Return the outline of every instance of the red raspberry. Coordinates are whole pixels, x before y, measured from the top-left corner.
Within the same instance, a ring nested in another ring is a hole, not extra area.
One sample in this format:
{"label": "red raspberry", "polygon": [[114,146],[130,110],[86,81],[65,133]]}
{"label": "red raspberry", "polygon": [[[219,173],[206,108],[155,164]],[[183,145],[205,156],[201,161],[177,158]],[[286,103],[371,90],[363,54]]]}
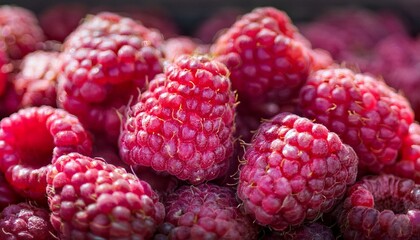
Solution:
{"label": "red raspberry", "polygon": [[238,203],[235,196],[235,192],[232,189],[212,184],[203,184],[196,186],[183,186],[170,195],[165,205],[167,214],[161,232],[154,239],[161,239],[166,235],[168,239],[178,240],[189,239],[257,239],[258,227],[252,223],[251,219],[243,214],[237,207]]}
{"label": "red raspberry", "polygon": [[152,79],[156,74],[162,72],[161,53],[157,48],[162,42],[161,35],[144,27],[133,20],[114,14],[104,12],[89,18],[70,35],[64,44],[63,61],[63,73],[59,79],[58,94],[58,105],[77,116],[88,129],[103,134],[116,143],[119,134],[120,120],[116,110],[127,104],[130,98],[138,94],[139,89],[143,89],[146,83]]}
{"label": "red raspberry", "polygon": [[316,222],[312,222],[299,227],[287,231],[281,232],[272,231],[272,232],[262,238],[262,240],[334,240],[336,239],[333,234],[332,229],[327,226],[323,224]]}
{"label": "red raspberry", "polygon": [[53,226],[59,233],[60,239],[150,239],[159,225],[164,220],[165,210],[163,204],[158,201],[158,197],[148,184],[122,168],[106,163],[102,160],[92,158],[75,153],[70,153],[59,158],[47,176],[47,191],[51,213],[51,222]]}
{"label": "red raspberry", "polygon": [[282,113],[261,124],[246,152],[244,158],[244,165],[240,168],[239,184],[237,189],[238,197],[242,200],[245,211],[253,216],[259,224],[270,227],[275,230],[282,231],[292,226],[299,226],[305,221],[313,221],[332,209],[344,195],[347,185],[355,183],[357,172],[357,157],[352,148],[342,143],[339,137],[322,125],[314,123],[308,119],[289,113]]}
{"label": "red raspberry", "polygon": [[216,59],[225,64],[231,72],[232,87],[238,91],[238,96],[242,103],[245,100],[253,102],[256,101],[263,103],[272,102],[278,103],[289,100],[292,96],[297,95],[298,91],[307,78],[310,68],[311,59],[306,46],[301,40],[302,37],[298,34],[296,27],[292,24],[287,14],[272,7],[256,8],[251,12],[242,16],[234,25],[218,38],[212,47],[211,52],[215,55]]}
{"label": "red raspberry", "polygon": [[230,85],[228,69],[221,63],[203,56],[183,56],[167,66],[165,73],[157,76],[150,84],[148,90],[143,92],[138,102],[126,111],[126,119],[119,139],[120,153],[123,160],[129,164],[148,166],[157,171],[165,171],[172,175],[195,184],[214,179],[224,172],[233,150],[233,140],[235,105],[235,96]]}
{"label": "red raspberry", "polygon": [[14,81],[15,88],[17,93],[22,96],[21,108],[22,107],[38,106],[47,105],[54,107],[56,106],[56,85],[57,79],[60,69],[60,61],[58,61],[59,53],[53,52],[36,51],[26,55],[20,65],[20,72],[16,77]]}
{"label": "red raspberry", "polygon": [[4,173],[0,173],[0,211],[1,211],[6,207],[12,204],[17,203],[22,201],[21,197],[17,194],[6,180],[3,174]]}
{"label": "red raspberry", "polygon": [[332,68],[314,72],[301,90],[299,104],[304,116],[324,125],[330,130],[338,134],[343,142],[353,147],[359,158],[359,170],[377,173],[386,165],[393,164],[396,160],[399,148],[401,147],[402,139],[408,132],[408,128],[414,118],[412,110],[407,100],[382,82],[370,76],[356,73],[346,68]]}
{"label": "red raspberry", "polygon": [[37,18],[33,13],[26,9],[15,6],[4,5],[0,7],[0,41],[5,41],[7,54],[12,59],[20,59],[27,54],[37,49],[42,41],[44,41],[44,35],[41,28],[39,27]]}
{"label": "red raspberry", "polygon": [[390,175],[381,175],[377,176],[367,177],[358,182],[349,189],[343,207],[340,218],[340,226],[344,239],[392,239],[409,240],[419,239],[420,233],[420,185],[416,184],[412,180],[400,178]]}
{"label": "red raspberry", "polygon": [[85,154],[91,154],[91,142],[86,132],[76,117],[60,109],[56,109],[46,106],[22,109],[8,117],[2,119],[0,123],[0,170],[5,173],[6,179],[16,191],[24,196],[41,202],[45,201],[46,171],[51,167],[51,163],[55,161],[60,156],[72,152],[79,152]]}
{"label": "red raspberry", "polygon": [[40,20],[40,25],[48,39],[63,42],[68,35],[76,29],[82,20],[86,15],[88,11],[86,6],[80,3],[73,3],[67,2],[65,3],[61,3],[48,7],[45,11],[41,13]]}
{"label": "red raspberry", "polygon": [[58,239],[54,236],[55,232],[49,220],[49,212],[45,209],[41,208],[25,203],[20,203],[18,204],[14,204],[7,207],[1,212],[0,217],[0,239],[7,240],[29,240],[38,239],[49,240],[53,240]]}

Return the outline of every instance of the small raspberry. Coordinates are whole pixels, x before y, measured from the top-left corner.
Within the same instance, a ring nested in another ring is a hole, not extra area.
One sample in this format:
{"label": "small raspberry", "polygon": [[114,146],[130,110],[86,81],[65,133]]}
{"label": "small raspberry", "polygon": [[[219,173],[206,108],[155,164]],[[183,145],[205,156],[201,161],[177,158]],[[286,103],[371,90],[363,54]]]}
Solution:
{"label": "small raspberry", "polygon": [[158,196],[146,182],[138,179],[135,175],[127,173],[125,169],[109,164],[99,159],[95,159],[76,153],[70,153],[59,158],[47,175],[47,190],[49,206],[52,212],[50,219],[53,226],[59,233],[60,239],[150,239],[159,225],[164,220],[165,212],[163,204],[158,201]]}
{"label": "small raspberry", "polygon": [[56,109],[46,106],[22,109],[6,118],[3,118],[0,123],[0,169],[5,175],[7,180],[16,191],[26,197],[36,200],[45,201],[46,172],[54,161],[60,156],[72,152],[79,152],[85,154],[91,154],[91,142],[86,132],[76,117],[60,109]]}
{"label": "small raspberry", "polygon": [[380,172],[385,165],[393,164],[396,160],[399,148],[401,147],[402,139],[408,132],[408,128],[414,118],[412,110],[407,100],[382,82],[368,75],[355,73],[349,69],[343,68],[332,68],[314,72],[300,91],[299,105],[304,116],[326,126],[329,130],[338,134],[343,142],[353,147],[359,158],[359,170],[376,173]]}
{"label": "small raspberry", "polygon": [[298,33],[296,28],[291,22],[286,13],[271,7],[256,8],[251,12],[242,16],[234,25],[218,38],[212,47],[211,51],[215,58],[225,64],[231,72],[232,87],[238,91],[239,100],[257,101],[262,103],[271,102],[279,103],[287,100],[297,94],[301,86],[305,82],[309,72],[311,63],[311,59],[308,53],[308,49]]}
{"label": "small raspberry", "polygon": [[[232,189],[212,184],[203,184],[196,186],[183,186],[170,195],[165,205],[167,214],[164,222],[162,226],[167,226],[159,235],[166,235],[168,239],[178,240],[189,239],[257,239],[258,227],[254,225],[249,217],[244,215],[237,207],[238,203],[235,197],[235,193]],[[155,239],[163,238],[161,236],[156,236]]]}
{"label": "small raspberry", "polygon": [[0,7],[0,41],[5,41],[7,54],[12,59],[20,59],[29,53],[36,50],[41,42],[44,41],[44,34],[38,24],[38,21],[35,15],[27,9],[15,6],[4,5]]}
{"label": "small raspberry", "polygon": [[14,204],[7,207],[0,213],[0,239],[9,240],[29,240],[38,239],[53,240],[57,239],[55,235],[54,236],[55,232],[49,220],[49,212],[45,209],[33,206],[26,203],[21,203],[17,204]]}
{"label": "small raspberry", "polygon": [[344,239],[398,239],[402,240],[407,239],[417,239],[420,235],[420,185],[416,184],[412,180],[397,177],[390,175],[381,175],[379,176],[365,177],[350,188],[345,199],[340,217],[340,226]]}
{"label": "small raspberry", "polygon": [[6,180],[3,174],[4,173],[0,173],[0,211],[1,211],[6,207],[12,204],[22,201],[21,197],[17,194]]}
{"label": "small raspberry", "polygon": [[60,69],[60,61],[58,61],[59,53],[53,52],[36,51],[29,54],[24,57],[20,65],[20,72],[16,77],[14,81],[14,85],[17,93],[22,96],[21,106],[24,107],[48,105],[49,106],[56,107],[56,87],[57,79]]}
{"label": "small raspberry", "polygon": [[151,80],[156,74],[162,72],[161,51],[157,48],[162,42],[161,35],[144,27],[133,20],[111,13],[103,12],[86,19],[67,39],[64,44],[63,59],[63,73],[59,79],[58,92],[58,105],[77,116],[88,129],[98,133],[104,134],[112,141],[117,142],[120,126],[120,121],[117,110],[126,105],[131,97],[138,95],[139,89],[143,90],[147,82]]}
{"label": "small raspberry", "polygon": [[221,63],[203,56],[184,56],[169,64],[164,74],[158,75],[150,84],[148,90],[143,92],[138,102],[127,110],[119,142],[121,158],[130,165],[139,165],[152,167],[156,171],[164,171],[181,179],[196,184],[216,178],[224,171],[233,150],[234,117],[235,109],[235,96],[230,87],[229,72],[225,66]]}
{"label": "small raspberry", "polygon": [[273,231],[267,235],[262,238],[262,240],[334,240],[336,239],[333,234],[332,230],[327,226],[323,224],[316,222],[312,222],[314,223],[309,223],[293,229],[282,232]]}
{"label": "small raspberry", "polygon": [[342,143],[339,137],[322,125],[314,123],[308,119],[289,113],[282,113],[261,124],[246,152],[244,158],[245,164],[241,166],[237,191],[238,197],[242,200],[245,211],[253,216],[259,224],[270,227],[275,230],[282,231],[290,227],[299,226],[305,221],[314,221],[324,213],[330,211],[344,195],[347,187],[355,182],[357,173],[357,157],[352,148]]}

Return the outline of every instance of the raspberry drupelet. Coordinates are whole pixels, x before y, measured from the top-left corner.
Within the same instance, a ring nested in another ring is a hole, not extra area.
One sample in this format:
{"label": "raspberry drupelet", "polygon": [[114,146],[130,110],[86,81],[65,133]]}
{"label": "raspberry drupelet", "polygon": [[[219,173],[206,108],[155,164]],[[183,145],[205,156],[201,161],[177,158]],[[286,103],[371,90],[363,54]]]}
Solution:
{"label": "raspberry drupelet", "polygon": [[240,167],[239,182],[237,190],[238,197],[242,200],[245,211],[253,216],[260,225],[267,226],[278,231],[283,231],[291,227],[299,226],[305,222],[316,220],[324,213],[330,211],[344,196],[347,186],[352,184],[356,181],[358,159],[352,148],[342,142],[336,133],[331,132],[323,125],[314,123],[308,119],[289,113],[281,113],[260,125],[244,155],[244,164]]}
{"label": "raspberry drupelet", "polygon": [[235,94],[231,89],[228,69],[221,63],[204,56],[188,56],[184,55],[168,65],[165,73],[159,75],[151,81],[148,89],[142,93],[137,103],[127,109],[124,122],[119,141],[121,159],[131,165],[138,165],[151,167],[156,171],[163,171],[194,184],[198,184],[218,177],[225,172],[231,155],[233,151],[233,140],[235,109]]}
{"label": "raspberry drupelet", "polygon": [[124,169],[107,163],[101,159],[95,159],[76,153],[61,156],[53,165],[47,176],[47,190],[49,207],[51,211],[50,220],[53,226],[57,231],[60,239],[151,239],[158,226],[163,222],[165,211],[163,204],[158,201],[158,196],[151,188],[149,184],[139,179]]}
{"label": "raspberry drupelet", "polygon": [[2,119],[0,123],[0,170],[4,173],[7,180],[16,191],[25,197],[42,202],[46,202],[45,190],[46,184],[46,174],[51,165],[59,156],[72,152],[79,152],[87,155],[91,154],[92,148],[91,141],[86,131],[76,117],[61,109],[57,109],[47,106],[22,109],[8,117]]}
{"label": "raspberry drupelet", "polygon": [[162,53],[158,48],[163,40],[161,35],[157,32],[149,29],[129,18],[125,18],[112,13],[104,12],[87,18],[64,42],[62,73],[59,78],[58,91],[58,105],[78,117],[83,124],[91,131],[102,134],[111,141],[117,142],[120,126],[120,121],[117,111],[128,103],[130,98],[137,96],[140,90],[144,90],[147,82],[151,81],[156,74],[162,72],[163,68],[161,61]]}

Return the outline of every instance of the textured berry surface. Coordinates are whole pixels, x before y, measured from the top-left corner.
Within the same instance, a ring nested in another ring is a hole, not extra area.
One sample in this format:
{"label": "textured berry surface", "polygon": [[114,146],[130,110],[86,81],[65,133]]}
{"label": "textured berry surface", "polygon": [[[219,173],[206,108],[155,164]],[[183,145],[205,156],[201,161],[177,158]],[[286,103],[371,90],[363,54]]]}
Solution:
{"label": "textured berry surface", "polygon": [[231,72],[232,87],[238,91],[238,96],[241,101],[247,100],[265,102],[279,102],[288,100],[290,97],[297,94],[299,89],[306,79],[309,73],[311,60],[306,45],[302,42],[296,28],[291,22],[286,13],[271,7],[258,8],[249,13],[244,15],[230,28],[216,40],[212,47],[211,52],[215,55],[216,59],[224,63]]}
{"label": "textured berry surface", "polygon": [[18,204],[14,204],[7,207],[0,213],[0,239],[7,240],[33,240],[38,239],[53,240],[57,239],[54,234],[55,232],[49,220],[49,212],[45,209],[41,208],[25,203],[20,203]]}
{"label": "textured berry surface", "polygon": [[20,65],[20,73],[15,77],[14,84],[17,94],[22,96],[21,107],[39,106],[46,105],[54,107],[56,106],[56,87],[57,79],[60,69],[60,61],[56,60],[59,58],[59,53],[53,52],[36,51],[29,54],[24,57]]}
{"label": "textured berry surface", "polygon": [[420,185],[416,184],[411,180],[397,177],[390,175],[382,175],[378,176],[367,177],[358,182],[349,189],[347,196],[344,202],[340,218],[340,225],[344,240],[345,239],[419,239],[420,233]]}
{"label": "textured berry surface", "polygon": [[309,120],[290,113],[282,113],[261,124],[244,156],[244,164],[241,169],[237,191],[238,197],[242,200],[245,211],[253,216],[259,224],[270,227],[275,230],[282,231],[292,226],[298,226],[305,221],[311,221],[317,219],[324,213],[332,209],[344,195],[347,185],[353,184],[356,179],[358,159],[352,148],[342,143],[339,137],[334,133],[330,132],[323,125],[314,123]]}
{"label": "textured berry surface", "polygon": [[20,202],[22,200],[20,196],[14,191],[12,187],[6,180],[3,174],[1,172],[0,177],[0,211],[1,211],[6,207],[12,204]]}
{"label": "textured berry surface", "polygon": [[23,109],[13,114],[9,117],[2,119],[0,123],[0,169],[5,175],[7,180],[16,191],[26,197],[37,200],[45,200],[46,174],[52,163],[60,156],[72,152],[79,152],[87,155],[91,153],[91,142],[85,130],[76,117],[63,110],[46,106]]}
{"label": "textured berry surface", "polygon": [[67,39],[64,44],[63,61],[63,73],[59,79],[58,94],[58,104],[71,113],[77,116],[84,125],[90,130],[104,134],[116,143],[119,134],[120,120],[116,110],[126,105],[131,97],[138,94],[140,88],[142,91],[146,83],[158,73],[162,72],[161,53],[157,48],[162,42],[161,36],[158,32],[152,31],[131,19],[122,17],[113,13],[103,12],[86,19]]}
{"label": "textured berry surface", "polygon": [[39,27],[37,18],[33,13],[26,9],[15,6],[4,5],[0,7],[0,41],[5,42],[8,55],[11,59],[20,59],[27,54],[37,49],[39,45],[44,39],[44,35],[41,28]]}
{"label": "textured berry surface", "polygon": [[338,134],[343,142],[353,147],[359,158],[359,170],[376,173],[380,172],[385,165],[393,164],[397,158],[398,151],[401,146],[403,137],[408,133],[408,129],[414,118],[412,110],[407,100],[381,81],[367,75],[355,73],[349,69],[343,68],[332,68],[314,72],[300,91],[299,105],[304,116],[324,125],[330,130]]}
{"label": "textured berry surface", "polygon": [[219,62],[203,56],[184,56],[168,66],[164,74],[160,74],[151,82],[147,91],[143,92],[137,103],[127,110],[123,127],[119,140],[120,154],[123,160],[129,164],[147,166],[151,167],[157,171],[164,171],[179,178],[195,184],[218,177],[224,171],[233,150],[233,141],[235,102],[235,96],[231,88],[227,68]]}
{"label": "textured berry surface", "polygon": [[189,239],[257,239],[258,227],[252,223],[252,220],[243,214],[237,207],[238,203],[235,197],[235,192],[229,188],[211,184],[203,184],[196,186],[183,186],[170,195],[165,205],[167,214],[160,233],[154,239],[162,239],[166,235],[168,239],[178,240]]}
{"label": "textured berry surface", "polygon": [[333,234],[332,230],[327,226],[323,224],[316,222],[306,224],[297,228],[295,228],[286,231],[280,232],[273,231],[269,233],[262,238],[264,240],[332,240],[336,239]]}
{"label": "textured berry surface", "polygon": [[105,162],[99,159],[93,159],[74,152],[59,158],[47,176],[48,187],[47,191],[51,213],[50,219],[53,226],[59,233],[59,237],[63,239],[150,239],[159,225],[164,220],[165,212],[163,204],[158,201],[158,196],[149,185],[124,169]]}

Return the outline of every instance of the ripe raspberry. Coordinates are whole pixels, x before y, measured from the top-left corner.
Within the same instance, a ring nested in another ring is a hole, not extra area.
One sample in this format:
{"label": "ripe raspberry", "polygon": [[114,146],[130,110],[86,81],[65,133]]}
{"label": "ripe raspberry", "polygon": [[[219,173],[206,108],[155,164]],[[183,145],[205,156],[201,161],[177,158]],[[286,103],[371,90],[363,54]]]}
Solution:
{"label": "ripe raspberry", "polygon": [[76,29],[88,11],[86,6],[80,3],[71,3],[67,2],[65,3],[61,3],[48,7],[45,11],[41,13],[40,20],[40,25],[47,38],[51,40],[55,40],[60,42],[64,42],[65,38]]}
{"label": "ripe raspberry", "polygon": [[154,239],[159,239],[166,235],[168,239],[178,240],[189,239],[257,239],[258,227],[254,225],[249,217],[244,215],[237,207],[238,203],[235,197],[235,193],[232,189],[212,184],[202,184],[197,186],[183,186],[170,195],[165,205],[167,214],[161,232]]}
{"label": "ripe raspberry", "polygon": [[17,194],[6,180],[3,174],[4,173],[0,173],[0,211],[1,211],[6,207],[12,204],[22,201],[21,197]]}
{"label": "ripe raspberry", "polygon": [[281,232],[272,231],[272,232],[262,238],[262,240],[332,240],[336,239],[333,234],[332,230],[327,226],[323,224],[317,222],[313,222],[287,231]]}
{"label": "ripe raspberry", "polygon": [[345,68],[332,68],[313,72],[301,90],[299,104],[304,116],[324,125],[330,130],[338,134],[343,142],[353,147],[359,158],[359,170],[377,173],[386,165],[393,164],[396,160],[398,151],[401,146],[402,139],[408,132],[408,128],[414,118],[412,110],[407,100],[382,82],[367,75],[355,73]]}
{"label": "ripe raspberry", "polygon": [[14,85],[17,93],[22,96],[21,108],[22,107],[38,106],[47,105],[54,107],[56,106],[56,85],[57,79],[60,69],[60,61],[57,61],[60,53],[52,52],[37,51],[26,55],[20,65],[20,72],[16,77],[14,81]]}
{"label": "ripe raspberry", "polygon": [[397,177],[390,175],[380,175],[365,178],[358,182],[349,189],[343,207],[340,218],[340,226],[344,239],[414,239],[419,239],[420,233],[420,185],[416,184],[411,180]]}
{"label": "ripe raspberry", "polygon": [[8,117],[2,119],[0,123],[0,169],[5,175],[7,180],[16,191],[26,197],[43,202],[45,201],[46,171],[51,167],[51,163],[56,161],[59,156],[72,152],[79,152],[83,154],[91,154],[91,142],[86,132],[76,117],[60,109],[56,109],[46,106],[22,109]]}
{"label": "ripe raspberry", "polygon": [[0,7],[0,41],[5,42],[8,55],[11,59],[20,59],[29,53],[37,49],[39,44],[44,40],[44,35],[41,28],[39,27],[37,18],[33,13],[26,9],[15,6],[4,5]]}
{"label": "ripe raspberry", "polygon": [[150,84],[148,90],[142,93],[138,103],[127,109],[125,122],[119,139],[120,153],[123,160],[131,165],[139,165],[152,167],[156,171],[164,171],[181,179],[196,184],[209,180],[214,179],[223,173],[233,150],[234,115],[235,111],[235,96],[230,87],[229,72],[225,66],[219,62],[203,56],[184,56],[169,64],[164,74],[158,75]]}
{"label": "ripe raspberry", "polygon": [[63,73],[59,79],[58,94],[58,105],[77,116],[84,125],[92,131],[106,135],[112,141],[117,142],[120,126],[120,120],[116,111],[128,103],[130,98],[137,95],[139,90],[144,88],[146,83],[158,73],[162,72],[161,53],[157,48],[163,42],[159,33],[150,30],[128,18],[124,18],[118,15],[104,12],[89,18],[74,31],[67,39],[64,44],[63,61]]}
{"label": "ripe raspberry", "polygon": [[270,227],[275,230],[282,231],[290,227],[301,225],[305,221],[312,221],[318,218],[324,213],[330,211],[344,195],[347,185],[355,183],[357,172],[357,157],[352,148],[342,143],[337,134],[328,131],[323,125],[314,123],[309,120],[290,113],[282,113],[261,124],[250,145],[245,152],[244,163],[240,170],[239,183],[237,191],[238,197],[242,200],[245,211],[253,216],[259,224]]}
{"label": "ripe raspberry", "polygon": [[93,159],[77,153],[70,153],[59,158],[47,176],[47,191],[51,213],[50,219],[53,226],[59,233],[59,237],[63,239],[150,239],[159,225],[164,220],[165,210],[163,204],[158,201],[158,196],[146,182],[138,179],[135,175],[128,173],[122,168],[106,163],[99,159]]}
{"label": "ripe raspberry", "polygon": [[289,100],[292,96],[297,95],[298,91],[307,78],[310,68],[311,60],[306,46],[301,40],[296,28],[291,22],[288,16],[283,12],[271,7],[258,8],[249,13],[244,15],[230,28],[218,38],[212,47],[211,52],[215,55],[216,59],[225,64],[231,72],[232,87],[238,91],[238,96],[241,101],[248,100],[262,102],[260,103],[273,102],[278,103]]}
{"label": "ripe raspberry", "polygon": [[49,212],[45,209],[33,206],[26,203],[20,203],[18,204],[14,204],[7,207],[1,212],[0,217],[0,239],[7,240],[27,240],[38,239],[53,240],[57,239],[54,235],[55,232],[51,225],[49,221]]}

